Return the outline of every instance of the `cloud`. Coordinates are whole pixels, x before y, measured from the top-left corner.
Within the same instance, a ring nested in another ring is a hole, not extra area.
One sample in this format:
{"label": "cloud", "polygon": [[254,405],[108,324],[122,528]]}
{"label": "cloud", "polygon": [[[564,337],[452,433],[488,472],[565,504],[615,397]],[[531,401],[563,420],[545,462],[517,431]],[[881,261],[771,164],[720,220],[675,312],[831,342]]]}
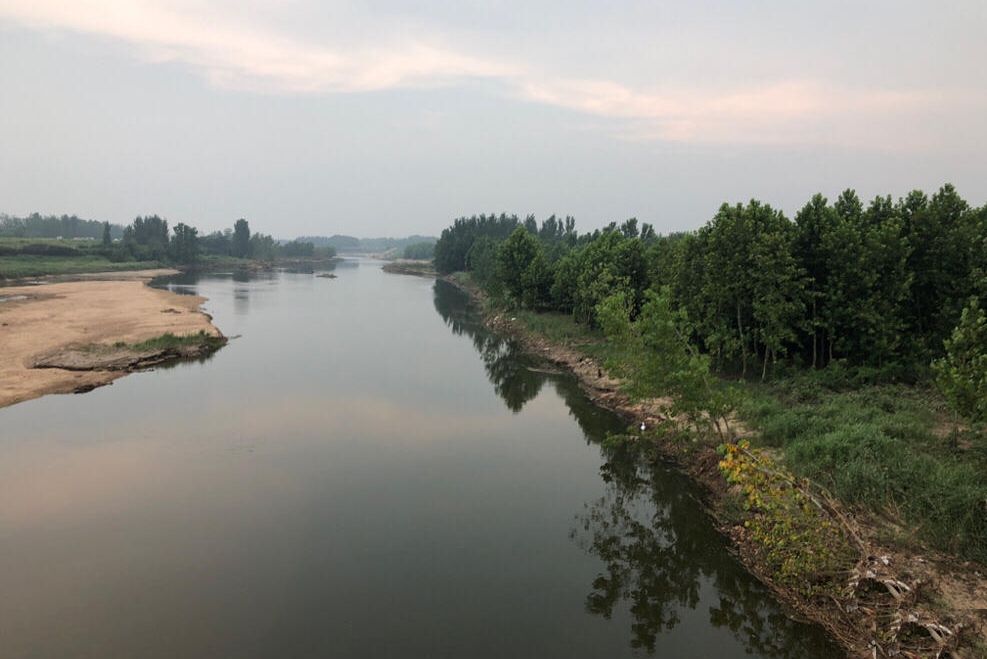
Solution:
{"label": "cloud", "polygon": [[342,50],[306,43],[266,31],[236,25],[208,13],[179,12],[168,8],[162,3],[137,0],[74,0],[68,3],[57,0],[0,0],[0,15],[37,28],[77,31],[120,40],[136,46],[150,60],[181,62],[200,70],[215,84],[229,88],[293,93],[340,92],[366,92],[401,87],[438,85],[469,77],[501,77],[511,74],[504,67],[413,40],[387,46]]}
{"label": "cloud", "polygon": [[524,82],[521,93],[524,97],[537,102],[566,108],[596,116],[627,120],[618,132],[628,139],[656,139],[679,142],[733,142],[767,144],[840,142],[852,139],[854,143],[873,142],[861,130],[852,130],[852,124],[889,116],[896,113],[920,112],[931,108],[937,97],[923,93],[876,90],[858,90],[812,81],[787,81],[741,90],[670,90],[663,93],[643,93],[612,82],[584,80],[581,81]]}
{"label": "cloud", "polygon": [[[0,0],[0,17],[38,28],[75,31],[127,42],[154,62],[181,62],[199,71],[213,84],[227,89],[296,94],[349,93],[444,86],[474,79],[497,81],[515,98],[611,120],[611,130],[625,139],[688,142],[777,144],[844,143],[860,145],[903,144],[902,135],[920,147],[918,134],[901,125],[904,119],[914,121],[943,97],[921,92],[849,88],[814,80],[787,80],[736,89],[712,88],[637,90],[613,81],[544,76],[524,65],[469,54],[447,47],[434,37],[373,39],[379,45],[327,46],[232,22],[226,14],[209,13],[208,9],[180,9],[156,0]],[[984,98],[976,98],[973,104],[983,106]]]}

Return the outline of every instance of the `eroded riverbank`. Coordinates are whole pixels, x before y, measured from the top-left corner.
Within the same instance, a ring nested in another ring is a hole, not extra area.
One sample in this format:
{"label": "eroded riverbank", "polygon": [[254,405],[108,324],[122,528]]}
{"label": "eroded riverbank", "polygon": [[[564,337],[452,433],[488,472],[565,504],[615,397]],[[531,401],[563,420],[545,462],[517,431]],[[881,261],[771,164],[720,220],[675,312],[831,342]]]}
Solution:
{"label": "eroded riverbank", "polygon": [[[917,657],[982,657],[984,603],[987,599],[987,585],[978,567],[924,548],[889,545],[880,525],[859,517],[823,492],[821,518],[845,535],[856,556],[839,575],[806,575],[833,583],[826,596],[808,595],[795,585],[782,583],[764,558],[767,548],[759,543],[733,509],[738,488],[729,486],[719,466],[721,458],[712,443],[667,441],[667,437],[646,444],[675,463],[704,489],[708,509],[749,570],[774,591],[777,597],[803,616],[822,626],[854,657],[887,652]],[[668,401],[660,399],[634,401],[621,390],[620,382],[610,377],[601,363],[575,346],[552,340],[530,328],[519,319],[501,311],[487,310],[483,315],[485,324],[497,333],[515,338],[527,351],[571,372],[592,402],[617,414],[635,427],[664,428],[660,435],[674,435],[676,422],[667,415]],[[486,307],[485,296],[468,279],[453,275],[442,279],[467,293],[481,309]],[[808,483],[799,487],[797,479],[784,472],[784,478],[812,498]],[[778,468],[767,459],[765,463],[771,470]]]}
{"label": "eroded riverbank", "polygon": [[[206,298],[177,294],[146,285],[152,277],[175,273],[165,270],[86,275],[83,280],[33,285],[3,287],[0,293],[0,408],[48,394],[84,391],[107,384],[129,372],[177,358],[202,356],[226,340],[201,307]],[[145,343],[169,334],[179,337],[198,335],[203,339]]]}

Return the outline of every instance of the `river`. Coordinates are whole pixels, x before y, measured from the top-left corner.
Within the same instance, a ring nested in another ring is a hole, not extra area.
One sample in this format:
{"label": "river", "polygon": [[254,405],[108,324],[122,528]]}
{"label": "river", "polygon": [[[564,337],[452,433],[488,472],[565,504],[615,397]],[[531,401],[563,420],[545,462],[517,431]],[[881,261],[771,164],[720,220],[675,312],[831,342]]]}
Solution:
{"label": "river", "polygon": [[741,568],[696,501],[697,488],[670,467],[648,465],[601,444],[607,433],[623,429],[618,418],[589,404],[571,377],[550,372],[482,328],[464,295],[446,283],[385,273],[373,261],[346,261],[336,268],[336,280],[287,271],[247,276],[217,275],[177,278],[165,284],[174,291],[203,294],[217,325],[234,340],[210,359],[129,376],[85,395],[51,396],[0,409],[0,657],[140,658],[275,657],[389,658],[712,657],[826,658],[843,656],[817,628],[789,619],[764,587]]}

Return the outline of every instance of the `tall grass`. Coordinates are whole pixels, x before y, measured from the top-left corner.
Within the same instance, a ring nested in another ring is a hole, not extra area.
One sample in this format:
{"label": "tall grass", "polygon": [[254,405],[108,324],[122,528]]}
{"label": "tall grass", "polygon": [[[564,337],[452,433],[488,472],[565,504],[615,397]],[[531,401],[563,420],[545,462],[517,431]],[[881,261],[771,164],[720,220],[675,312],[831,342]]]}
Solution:
{"label": "tall grass", "polygon": [[904,523],[907,535],[968,558],[987,562],[987,442],[983,433],[968,430],[960,436],[941,427],[940,401],[933,392],[920,386],[892,385],[864,385],[847,391],[823,385],[819,377],[809,373],[769,385],[748,387],[749,399],[741,406],[741,415],[750,426],[759,431],[759,444],[780,448],[790,469],[829,488],[839,499]]}
{"label": "tall grass", "polygon": [[170,332],[138,343],[128,344],[119,341],[114,347],[125,347],[140,352],[176,349],[181,347],[205,345],[211,347],[217,347],[225,343],[225,338],[214,336],[202,330],[194,334],[182,335],[176,335]]}

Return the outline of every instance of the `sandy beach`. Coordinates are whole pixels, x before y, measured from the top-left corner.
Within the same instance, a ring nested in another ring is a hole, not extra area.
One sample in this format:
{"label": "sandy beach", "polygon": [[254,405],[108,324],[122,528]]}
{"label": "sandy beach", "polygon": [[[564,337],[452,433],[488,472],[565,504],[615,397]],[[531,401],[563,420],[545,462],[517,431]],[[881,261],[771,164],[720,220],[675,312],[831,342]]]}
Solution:
{"label": "sandy beach", "polygon": [[54,393],[69,393],[106,384],[126,374],[127,370],[73,370],[33,367],[38,360],[61,350],[90,346],[111,346],[116,342],[136,343],[171,333],[177,335],[195,334],[201,331],[213,336],[222,336],[201,307],[206,299],[202,297],[176,294],[146,286],[151,277],[174,272],[165,270],[86,275],[85,280],[0,288],[0,407]]}

